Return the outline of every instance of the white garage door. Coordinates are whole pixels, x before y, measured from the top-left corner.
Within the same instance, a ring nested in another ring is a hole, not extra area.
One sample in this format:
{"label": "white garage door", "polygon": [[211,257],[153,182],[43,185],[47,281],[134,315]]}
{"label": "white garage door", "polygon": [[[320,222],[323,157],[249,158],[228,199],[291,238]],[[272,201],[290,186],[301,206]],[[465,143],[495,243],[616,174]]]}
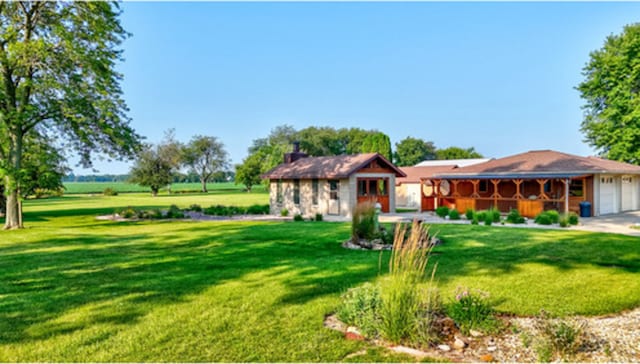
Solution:
{"label": "white garage door", "polygon": [[637,178],[633,178],[632,176],[623,176],[621,179],[621,211],[627,211],[637,209],[637,198],[636,194],[637,184]]}
{"label": "white garage door", "polygon": [[600,176],[600,214],[610,214],[616,212],[615,187],[614,180],[615,182],[614,176]]}

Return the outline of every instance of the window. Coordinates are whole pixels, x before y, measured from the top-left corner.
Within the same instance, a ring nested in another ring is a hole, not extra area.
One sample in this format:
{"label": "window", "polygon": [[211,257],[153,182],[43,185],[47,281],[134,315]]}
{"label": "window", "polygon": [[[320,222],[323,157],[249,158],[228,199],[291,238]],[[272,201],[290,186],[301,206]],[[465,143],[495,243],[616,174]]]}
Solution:
{"label": "window", "polygon": [[367,180],[361,179],[359,179],[358,182],[358,196],[364,197],[362,196],[368,196]]}
{"label": "window", "polygon": [[337,180],[330,180],[328,181],[329,185],[329,195],[330,200],[339,200],[339,181]]}
{"label": "window", "polygon": [[545,193],[548,193],[552,191],[552,185],[551,181],[547,181],[546,183],[545,181],[544,187],[543,189]]}
{"label": "window", "polygon": [[632,177],[630,176],[623,176],[621,180],[622,182],[623,183],[628,184],[632,183]]}
{"label": "window", "polygon": [[294,181],[293,179],[293,201],[296,205],[300,204],[300,181],[299,179],[295,179]]}
{"label": "window", "polygon": [[276,183],[276,202],[280,204],[281,203],[283,202],[282,185],[282,180],[278,179]]}
{"label": "window", "polygon": [[480,180],[478,192],[488,192],[488,181],[486,180]]}
{"label": "window", "polygon": [[576,180],[571,180],[569,187],[569,192],[570,196],[579,197],[583,196],[583,181],[582,179],[578,179]]}
{"label": "window", "polygon": [[318,204],[319,184],[318,179],[312,179],[312,203],[313,205],[317,205]]}
{"label": "window", "polygon": [[382,196],[386,196],[388,193],[387,194],[388,189],[387,188],[387,184],[388,180],[386,179],[382,179],[378,180],[378,195]]}

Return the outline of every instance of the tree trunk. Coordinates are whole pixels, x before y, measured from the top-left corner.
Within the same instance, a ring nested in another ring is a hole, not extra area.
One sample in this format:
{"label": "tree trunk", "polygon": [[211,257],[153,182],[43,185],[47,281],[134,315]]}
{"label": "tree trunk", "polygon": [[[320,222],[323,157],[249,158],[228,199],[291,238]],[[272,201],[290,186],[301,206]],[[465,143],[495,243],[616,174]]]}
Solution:
{"label": "tree trunk", "polygon": [[11,144],[10,149],[13,147],[9,154],[9,162],[11,165],[11,170],[5,175],[5,190],[7,193],[6,203],[5,230],[12,229],[18,229],[22,228],[22,220],[20,204],[20,189],[18,177],[21,169],[22,155],[23,139],[21,133],[16,133],[11,136]]}
{"label": "tree trunk", "polygon": [[202,179],[201,177],[202,191],[203,193],[207,193],[208,192],[207,189],[206,179]]}
{"label": "tree trunk", "polygon": [[5,187],[4,189],[4,185],[0,185],[0,216],[4,216],[6,212],[6,197],[4,193]]}
{"label": "tree trunk", "polygon": [[156,197],[158,193],[158,190],[160,189],[153,187],[151,187],[152,193],[152,197]]}

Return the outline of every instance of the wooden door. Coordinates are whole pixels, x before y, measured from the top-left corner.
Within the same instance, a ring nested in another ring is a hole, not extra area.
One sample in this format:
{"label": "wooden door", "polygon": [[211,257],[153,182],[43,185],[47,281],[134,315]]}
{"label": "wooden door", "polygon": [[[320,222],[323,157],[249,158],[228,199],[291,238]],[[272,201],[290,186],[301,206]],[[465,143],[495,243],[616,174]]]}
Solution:
{"label": "wooden door", "polygon": [[390,212],[389,190],[388,188],[389,178],[357,178],[357,202],[362,203],[368,201],[372,201],[380,203],[382,212]]}

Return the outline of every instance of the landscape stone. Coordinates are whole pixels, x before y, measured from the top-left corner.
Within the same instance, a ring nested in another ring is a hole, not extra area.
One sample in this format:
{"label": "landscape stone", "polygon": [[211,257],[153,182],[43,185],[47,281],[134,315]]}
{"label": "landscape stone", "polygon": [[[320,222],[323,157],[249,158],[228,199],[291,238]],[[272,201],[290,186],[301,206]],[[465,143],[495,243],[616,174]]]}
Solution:
{"label": "landscape stone", "polygon": [[439,349],[443,351],[447,352],[451,350],[450,346],[445,344],[442,344],[437,346],[438,348]]}

